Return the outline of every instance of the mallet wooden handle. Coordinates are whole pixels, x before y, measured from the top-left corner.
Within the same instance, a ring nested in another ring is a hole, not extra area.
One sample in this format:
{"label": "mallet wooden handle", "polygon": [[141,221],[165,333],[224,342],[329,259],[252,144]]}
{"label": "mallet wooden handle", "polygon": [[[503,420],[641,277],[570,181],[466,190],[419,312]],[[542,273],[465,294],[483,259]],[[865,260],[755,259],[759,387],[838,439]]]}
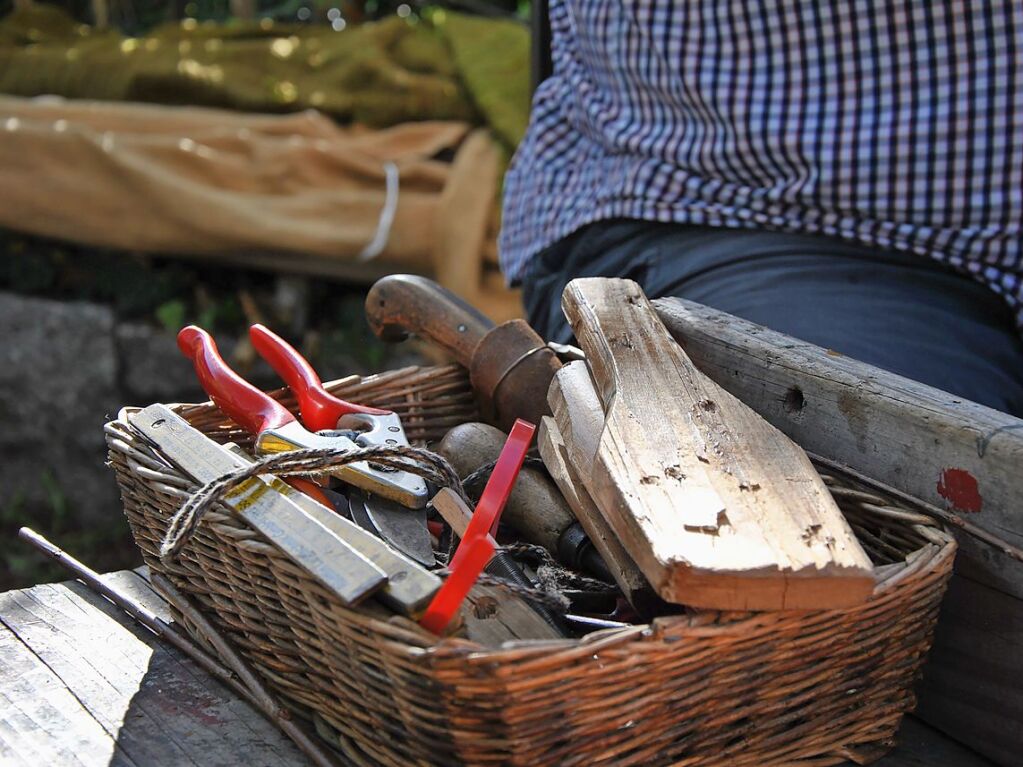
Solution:
{"label": "mallet wooden handle", "polygon": [[402,340],[411,334],[437,345],[448,351],[459,363],[468,368],[474,351],[480,340],[495,326],[491,320],[453,293],[431,280],[420,276],[398,274],[383,277],[374,284],[367,295],[366,304],[367,319],[372,330],[381,340],[393,342]]}

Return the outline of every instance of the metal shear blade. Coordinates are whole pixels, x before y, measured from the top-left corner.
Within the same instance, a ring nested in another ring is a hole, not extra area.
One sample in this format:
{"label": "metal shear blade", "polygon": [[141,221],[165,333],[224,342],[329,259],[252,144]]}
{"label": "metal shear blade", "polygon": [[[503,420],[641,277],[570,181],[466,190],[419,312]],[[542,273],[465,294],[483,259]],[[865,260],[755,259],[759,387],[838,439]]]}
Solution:
{"label": "metal shear blade", "polygon": [[435,566],[436,561],[426,523],[426,509],[411,509],[377,496],[369,496],[353,488],[348,495],[350,511],[353,521],[376,535],[413,560],[427,567]]}
{"label": "metal shear blade", "polygon": [[[424,480],[416,475],[401,471],[390,471],[376,467],[366,462],[357,462],[332,469],[330,473],[345,481],[411,508],[424,507],[428,499],[428,489]],[[334,434],[327,436],[311,433],[295,421],[287,424],[261,432],[257,438],[256,449],[259,454],[267,454],[284,452],[305,448],[315,448],[357,450],[361,447],[346,437]]]}

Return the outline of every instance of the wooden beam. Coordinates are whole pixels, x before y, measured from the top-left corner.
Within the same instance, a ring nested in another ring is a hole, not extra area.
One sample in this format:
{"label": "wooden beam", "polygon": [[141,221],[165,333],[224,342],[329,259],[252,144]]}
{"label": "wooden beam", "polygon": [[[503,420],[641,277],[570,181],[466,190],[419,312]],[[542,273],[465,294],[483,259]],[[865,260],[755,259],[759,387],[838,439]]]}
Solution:
{"label": "wooden beam", "polygon": [[919,716],[1002,765],[1018,765],[1023,741],[1023,605],[1015,598],[965,577],[957,576],[952,579],[944,600],[934,642],[922,681],[917,687]]}
{"label": "wooden beam", "polygon": [[697,370],[664,328],[639,286],[630,280],[593,278],[572,280],[563,294],[563,309],[585,353],[606,418],[591,473],[582,479],[599,509],[657,593],[667,601],[717,609],[801,609],[834,608],[862,603],[873,590],[872,565],[816,471],[798,446]]}

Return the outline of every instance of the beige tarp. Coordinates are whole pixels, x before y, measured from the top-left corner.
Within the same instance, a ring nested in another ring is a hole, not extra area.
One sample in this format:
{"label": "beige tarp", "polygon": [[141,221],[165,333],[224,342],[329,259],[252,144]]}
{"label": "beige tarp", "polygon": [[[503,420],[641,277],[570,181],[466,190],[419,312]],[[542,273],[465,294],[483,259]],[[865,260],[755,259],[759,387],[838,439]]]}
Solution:
{"label": "beige tarp", "polygon": [[0,96],[0,227],[85,244],[152,253],[197,256],[369,280],[388,270],[429,273],[470,301],[489,305],[494,320],[516,316],[521,311],[517,296],[505,290],[494,259],[495,205],[502,155],[486,131],[459,122],[414,122],[378,130],[343,128],[313,110],[281,117],[196,108]]}
{"label": "beige tarp", "polygon": [[209,109],[0,97],[0,227],[90,244],[142,251],[201,254],[237,251],[292,251],[335,259],[358,260],[377,255],[391,265],[430,269],[440,197],[451,177],[451,164],[431,158],[457,148],[468,132],[467,124],[447,122],[409,123],[377,131],[340,128],[314,111],[285,116],[249,115]]}

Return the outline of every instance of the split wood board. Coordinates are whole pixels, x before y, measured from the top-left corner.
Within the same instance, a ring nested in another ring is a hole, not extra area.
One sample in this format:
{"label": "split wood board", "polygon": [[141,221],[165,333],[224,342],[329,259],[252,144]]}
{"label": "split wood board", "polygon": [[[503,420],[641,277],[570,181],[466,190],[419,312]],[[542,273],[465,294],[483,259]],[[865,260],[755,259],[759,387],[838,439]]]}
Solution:
{"label": "split wood board", "polygon": [[[597,508],[572,464],[584,467],[592,465],[592,451],[588,461],[573,462],[572,455],[558,421],[546,415],[541,422],[538,438],[538,447],[544,463],[588,537],[603,559],[619,587],[633,605],[643,600],[643,593],[649,590],[649,585],[642,573]],[[578,362],[561,369],[552,382],[549,401],[556,414],[565,400],[561,395],[559,383]],[[583,427],[576,423],[572,432],[581,443]],[[598,436],[603,424],[602,415],[594,427]]]}
{"label": "split wood board", "polygon": [[[661,320],[702,371],[808,450],[929,503],[954,511],[1018,546],[1023,545],[1023,525],[1020,510],[1023,486],[1023,421],[1013,417],[712,308],[678,298],[653,301]],[[947,594],[920,692],[920,716],[1005,765],[1023,744],[1023,652],[1023,565],[967,535],[959,533],[956,572]]]}
{"label": "split wood board", "polygon": [[581,478],[590,495],[656,592],[667,601],[715,609],[813,609],[846,607],[864,602],[873,590],[872,565],[803,450],[745,405],[700,373],[664,328],[639,286],[630,280],[590,278],[571,281],[564,292],[562,306],[588,361],[606,418],[591,473]]}

